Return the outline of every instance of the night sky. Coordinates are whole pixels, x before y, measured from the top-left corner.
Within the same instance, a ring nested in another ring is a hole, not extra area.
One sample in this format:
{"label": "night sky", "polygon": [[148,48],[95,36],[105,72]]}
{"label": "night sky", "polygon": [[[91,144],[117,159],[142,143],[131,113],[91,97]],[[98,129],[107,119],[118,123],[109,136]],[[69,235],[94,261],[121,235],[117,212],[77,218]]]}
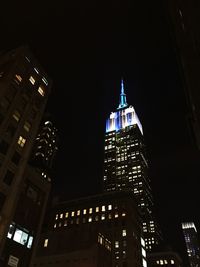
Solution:
{"label": "night sky", "polygon": [[200,155],[192,143],[186,119],[186,105],[184,93],[180,80],[175,54],[170,35],[160,0],[150,1],[133,1],[131,5],[126,1],[115,1],[111,4],[106,6],[97,6],[94,1],[90,3],[83,1],[67,4],[63,1],[56,2],[43,0],[22,5],[18,2],[11,7],[5,6],[0,9],[4,12],[0,16],[1,28],[1,37],[0,50],[11,49],[23,44],[27,44],[53,81],[52,93],[49,99],[47,109],[54,117],[59,133],[60,144],[54,171],[53,183],[53,194],[68,199],[100,192],[103,169],[103,153],[105,121],[109,114],[117,108],[119,102],[120,86],[120,78],[124,78],[128,104],[133,105],[143,125],[150,167],[149,174],[151,178],[156,210],[164,236],[169,244],[184,257],[184,246],[180,223],[185,220],[194,221],[198,228],[199,224],[198,195],[199,191],[198,182],[200,168],[199,159]]}

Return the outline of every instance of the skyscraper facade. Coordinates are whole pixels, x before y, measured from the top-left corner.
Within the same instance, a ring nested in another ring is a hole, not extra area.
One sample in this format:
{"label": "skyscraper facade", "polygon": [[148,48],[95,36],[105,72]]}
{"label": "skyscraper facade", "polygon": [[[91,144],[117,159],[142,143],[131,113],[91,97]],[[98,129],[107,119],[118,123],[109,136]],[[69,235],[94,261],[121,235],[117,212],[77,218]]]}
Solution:
{"label": "skyscraper facade", "polygon": [[50,184],[42,177],[41,173],[28,164],[32,148],[44,111],[51,88],[51,80],[31,52],[28,47],[23,46],[8,52],[1,53],[0,58],[0,256],[1,266],[28,266],[34,242],[42,223],[42,219],[50,188]]}
{"label": "skyscraper facade", "polygon": [[58,140],[57,129],[54,125],[52,121],[48,120],[44,120],[41,124],[36,138],[33,146],[32,153],[30,161],[33,166],[37,167],[42,170],[42,175],[47,179],[51,179],[51,173],[53,165],[58,148]]}
{"label": "skyscraper facade", "polygon": [[182,223],[182,228],[186,245],[188,258],[189,258],[189,262],[191,267],[196,267],[200,266],[200,248],[198,239],[197,235],[197,231],[195,226],[193,222],[186,222]]}
{"label": "skyscraper facade", "polygon": [[143,225],[143,231],[147,250],[151,251],[161,240],[161,234],[154,217],[153,212],[153,200],[148,172],[148,160],[147,162],[142,126],[136,113],[133,106],[127,104],[126,95],[124,91],[123,79],[121,82],[121,92],[119,105],[116,111],[111,113],[106,122],[105,145],[104,168],[103,182],[104,192],[117,191],[131,191],[133,192],[142,217]]}

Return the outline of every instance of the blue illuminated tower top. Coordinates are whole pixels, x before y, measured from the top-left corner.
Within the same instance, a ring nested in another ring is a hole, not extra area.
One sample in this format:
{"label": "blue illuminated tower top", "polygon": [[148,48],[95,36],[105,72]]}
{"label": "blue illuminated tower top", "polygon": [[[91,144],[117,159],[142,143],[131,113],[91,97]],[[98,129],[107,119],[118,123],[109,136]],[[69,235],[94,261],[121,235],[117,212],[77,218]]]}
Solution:
{"label": "blue illuminated tower top", "polygon": [[121,87],[120,102],[118,108],[119,109],[123,108],[128,106],[126,99],[126,94],[124,92],[124,83],[122,78],[121,80]]}
{"label": "blue illuminated tower top", "polygon": [[111,112],[110,116],[106,121],[106,132],[117,131],[133,125],[138,125],[139,129],[143,135],[143,133],[142,126],[136,113],[133,107],[134,106],[128,105],[128,104],[126,100],[126,95],[124,92],[124,83],[122,78],[121,83],[121,85],[120,102],[116,112]]}

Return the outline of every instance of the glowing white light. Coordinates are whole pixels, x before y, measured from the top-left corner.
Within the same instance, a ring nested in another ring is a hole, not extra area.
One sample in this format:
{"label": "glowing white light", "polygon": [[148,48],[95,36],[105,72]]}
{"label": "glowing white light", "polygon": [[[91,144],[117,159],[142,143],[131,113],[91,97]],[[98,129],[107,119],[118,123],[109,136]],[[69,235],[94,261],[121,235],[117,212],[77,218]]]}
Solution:
{"label": "glowing white light", "polygon": [[117,131],[131,125],[138,125],[139,129],[143,135],[143,131],[142,126],[136,113],[133,107],[131,106],[130,106],[125,109],[122,109],[118,111],[114,112],[111,113],[109,118],[106,123],[106,132],[115,131],[113,130]]}
{"label": "glowing white light", "polygon": [[193,222],[184,222],[186,223],[182,223],[182,229],[187,229],[194,228],[196,232],[197,232],[196,228]]}

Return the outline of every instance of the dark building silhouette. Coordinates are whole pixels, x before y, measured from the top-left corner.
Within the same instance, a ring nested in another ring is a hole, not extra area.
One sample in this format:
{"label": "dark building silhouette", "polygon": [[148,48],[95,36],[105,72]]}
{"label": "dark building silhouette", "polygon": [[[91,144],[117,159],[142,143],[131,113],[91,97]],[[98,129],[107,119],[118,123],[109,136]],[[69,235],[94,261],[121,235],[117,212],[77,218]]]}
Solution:
{"label": "dark building silhouette", "polygon": [[106,123],[105,145],[104,168],[104,174],[103,178],[104,192],[121,191],[131,191],[133,192],[138,205],[139,210],[141,214],[143,223],[143,231],[145,239],[146,249],[149,251],[153,250],[155,246],[159,244],[162,239],[160,230],[154,214],[154,206],[151,187],[148,172],[148,161],[146,155],[142,126],[133,107],[127,104],[123,81],[121,83],[121,89],[120,102],[116,112],[112,112]]}
{"label": "dark building silhouette", "polygon": [[200,4],[198,0],[166,0],[165,3],[165,9],[166,15],[169,25],[169,29],[171,34],[172,40],[172,45],[174,48],[178,65],[180,70],[180,76],[182,79],[182,84],[185,90],[185,94],[188,108],[187,119],[188,124],[192,138],[196,146],[200,149],[200,96],[199,92],[200,84],[200,18],[199,14],[200,12]]}
{"label": "dark building silhouette", "polygon": [[36,238],[40,231],[41,225],[48,196],[50,189],[50,185],[49,181],[45,180],[40,171],[27,164],[29,160],[31,152],[44,111],[51,88],[52,83],[51,80],[28,48],[24,46],[8,52],[2,52],[0,56],[0,238],[0,254],[1,266],[28,266]]}
{"label": "dark building silhouette", "polygon": [[[82,251],[89,251],[93,246],[102,245],[109,251],[109,253],[104,249],[103,256],[106,252],[105,259],[99,259],[99,266],[117,266],[121,267],[130,266],[140,266],[147,267],[146,260],[145,242],[142,236],[142,224],[132,192],[110,192],[55,204],[51,212],[48,229],[42,233],[36,254],[30,266],[40,266],[42,265],[54,267],[64,267],[72,260],[70,255],[74,253],[74,260],[78,261],[77,266],[82,266],[83,262],[83,258]],[[86,254],[84,259],[90,262],[90,258]]]}
{"label": "dark building silhouette", "polygon": [[197,232],[196,228],[193,222],[186,222],[182,223],[182,229],[184,237],[187,250],[187,254],[189,259],[190,266],[193,267],[199,267],[200,265],[200,248],[198,239]]}

